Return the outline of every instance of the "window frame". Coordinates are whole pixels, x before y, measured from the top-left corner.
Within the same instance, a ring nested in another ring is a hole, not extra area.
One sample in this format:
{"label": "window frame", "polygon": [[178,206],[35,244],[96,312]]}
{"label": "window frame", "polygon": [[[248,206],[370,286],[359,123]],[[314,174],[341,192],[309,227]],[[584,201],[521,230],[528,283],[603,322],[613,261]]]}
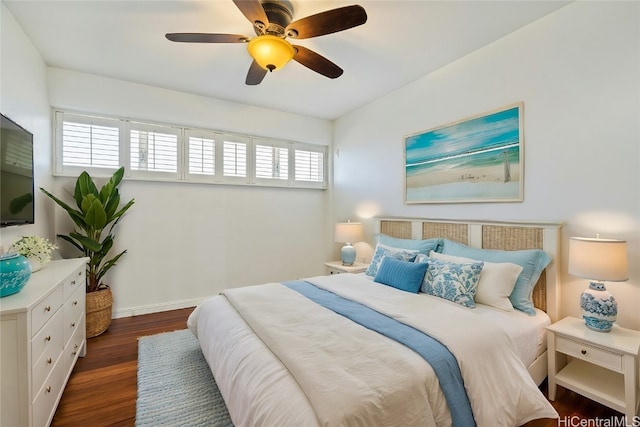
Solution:
{"label": "window frame", "polygon": [[[327,179],[328,163],[329,156],[328,155],[328,146],[299,143],[293,147],[290,156],[293,160],[291,164],[292,169],[291,173],[294,187],[313,188],[326,188]],[[321,168],[322,170],[322,181],[301,180],[297,180],[295,174],[295,167],[296,163],[295,154],[296,150],[300,151],[317,152],[322,154],[323,163]]]}
{"label": "window frame", "polygon": [[[183,133],[182,129],[168,125],[162,125],[154,123],[148,123],[133,121],[126,121],[126,128],[127,146],[129,150],[125,168],[129,177],[135,178],[155,180],[155,179],[164,181],[169,180],[180,180],[181,176],[181,168],[183,153],[181,141],[183,140]],[[135,131],[172,135],[176,135],[175,172],[167,172],[156,170],[133,169],[132,165],[131,146],[132,148],[131,133]]]}
{"label": "window frame", "polygon": [[[291,156],[292,150],[292,143],[288,142],[265,138],[253,138],[253,165],[254,163],[253,172],[254,170],[253,182],[257,184],[279,187],[289,187],[293,185],[292,180],[291,167],[293,160]],[[287,153],[286,178],[280,178],[272,177],[268,178],[264,177],[257,177],[257,170],[258,158],[257,146],[262,146],[286,150]]]}
{"label": "window frame", "polygon": [[[327,175],[329,158],[327,146],[283,140],[268,137],[254,136],[211,129],[199,128],[134,119],[71,111],[53,108],[54,139],[53,158],[53,175],[75,177],[85,170],[96,177],[109,177],[117,168],[90,166],[84,167],[64,165],[63,150],[63,123],[69,121],[102,126],[116,127],[119,131],[118,150],[118,165],[125,165],[125,179],[152,181],[187,182],[196,183],[315,189],[326,189],[328,181]],[[176,172],[131,170],[131,130],[152,131],[173,134],[177,136],[176,159]],[[258,178],[256,170],[256,148],[259,144],[284,149],[288,152],[287,179],[267,178]],[[214,174],[191,173],[189,163],[190,137],[213,140],[215,145],[214,152]],[[322,181],[295,180],[295,150],[309,151],[322,153]],[[224,145],[225,141],[246,144],[246,176],[224,176]]]}

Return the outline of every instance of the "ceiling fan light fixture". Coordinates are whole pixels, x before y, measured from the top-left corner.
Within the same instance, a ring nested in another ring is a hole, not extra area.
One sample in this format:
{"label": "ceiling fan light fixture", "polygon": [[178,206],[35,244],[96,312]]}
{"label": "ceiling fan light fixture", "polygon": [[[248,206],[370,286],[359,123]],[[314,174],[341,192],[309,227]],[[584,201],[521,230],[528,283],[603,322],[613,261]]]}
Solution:
{"label": "ceiling fan light fixture", "polygon": [[249,53],[256,62],[263,68],[270,71],[282,68],[288,62],[292,59],[295,54],[295,50],[292,45],[282,38],[271,35],[262,35],[252,39],[248,44],[247,48]]}

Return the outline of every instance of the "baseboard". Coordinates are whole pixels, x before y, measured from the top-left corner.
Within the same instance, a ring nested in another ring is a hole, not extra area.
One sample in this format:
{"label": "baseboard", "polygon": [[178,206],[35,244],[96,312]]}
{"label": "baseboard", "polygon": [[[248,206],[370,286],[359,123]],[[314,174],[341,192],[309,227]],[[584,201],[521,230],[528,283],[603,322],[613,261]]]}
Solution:
{"label": "baseboard", "polygon": [[118,318],[129,317],[160,312],[173,310],[192,307],[196,306],[209,297],[196,298],[155,304],[119,309],[113,311],[112,318]]}

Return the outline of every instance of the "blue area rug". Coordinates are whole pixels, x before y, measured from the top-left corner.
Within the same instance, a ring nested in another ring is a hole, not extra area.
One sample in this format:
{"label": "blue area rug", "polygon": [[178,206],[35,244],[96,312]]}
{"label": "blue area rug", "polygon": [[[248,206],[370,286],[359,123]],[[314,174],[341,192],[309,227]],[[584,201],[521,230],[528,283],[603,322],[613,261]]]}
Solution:
{"label": "blue area rug", "polygon": [[193,427],[233,427],[232,423],[226,407],[197,340],[188,329],[139,338],[138,349],[137,395],[136,412],[136,427],[184,426]]}

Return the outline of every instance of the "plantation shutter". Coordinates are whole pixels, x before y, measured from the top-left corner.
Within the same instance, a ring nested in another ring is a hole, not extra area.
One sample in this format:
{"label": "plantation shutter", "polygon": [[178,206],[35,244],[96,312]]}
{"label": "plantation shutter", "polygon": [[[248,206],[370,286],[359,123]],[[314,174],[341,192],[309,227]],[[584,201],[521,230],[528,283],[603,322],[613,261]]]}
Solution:
{"label": "plantation shutter", "polygon": [[223,176],[231,180],[236,179],[243,182],[247,182],[248,158],[247,154],[248,152],[249,139],[244,137],[224,134],[223,137]]}
{"label": "plantation shutter", "polygon": [[192,131],[187,131],[188,155],[188,168],[189,174],[204,175],[214,176],[216,172],[216,147],[215,134],[207,134],[203,132],[196,133]]}
{"label": "plantation shutter", "polygon": [[119,121],[87,116],[57,113],[56,120],[62,124],[59,128],[61,132],[62,148],[61,146],[62,167],[72,167],[85,168],[90,167],[116,169],[120,166],[119,144],[120,140]]}
{"label": "plantation shutter", "polygon": [[54,176],[76,176],[85,170],[98,177],[109,177],[119,166],[125,166],[127,179],[138,179],[156,181],[191,182],[324,189],[327,184],[327,150],[326,146],[222,132],[208,129],[193,129],[170,124],[150,123],[123,118],[97,116],[59,110],[54,112]]}
{"label": "plantation shutter", "polygon": [[306,149],[295,149],[295,182],[317,183],[320,187],[325,185],[325,170],[324,157],[325,159],[324,147],[320,146]]}
{"label": "plantation shutter", "polygon": [[287,185],[289,177],[289,155],[290,151],[288,143],[278,142],[254,138],[255,172],[255,182],[259,183]]}
{"label": "plantation shutter", "polygon": [[134,176],[156,175],[164,175],[168,177],[178,177],[178,143],[180,136],[180,129],[157,125],[150,125],[138,123],[131,123],[130,134],[130,168]]}

